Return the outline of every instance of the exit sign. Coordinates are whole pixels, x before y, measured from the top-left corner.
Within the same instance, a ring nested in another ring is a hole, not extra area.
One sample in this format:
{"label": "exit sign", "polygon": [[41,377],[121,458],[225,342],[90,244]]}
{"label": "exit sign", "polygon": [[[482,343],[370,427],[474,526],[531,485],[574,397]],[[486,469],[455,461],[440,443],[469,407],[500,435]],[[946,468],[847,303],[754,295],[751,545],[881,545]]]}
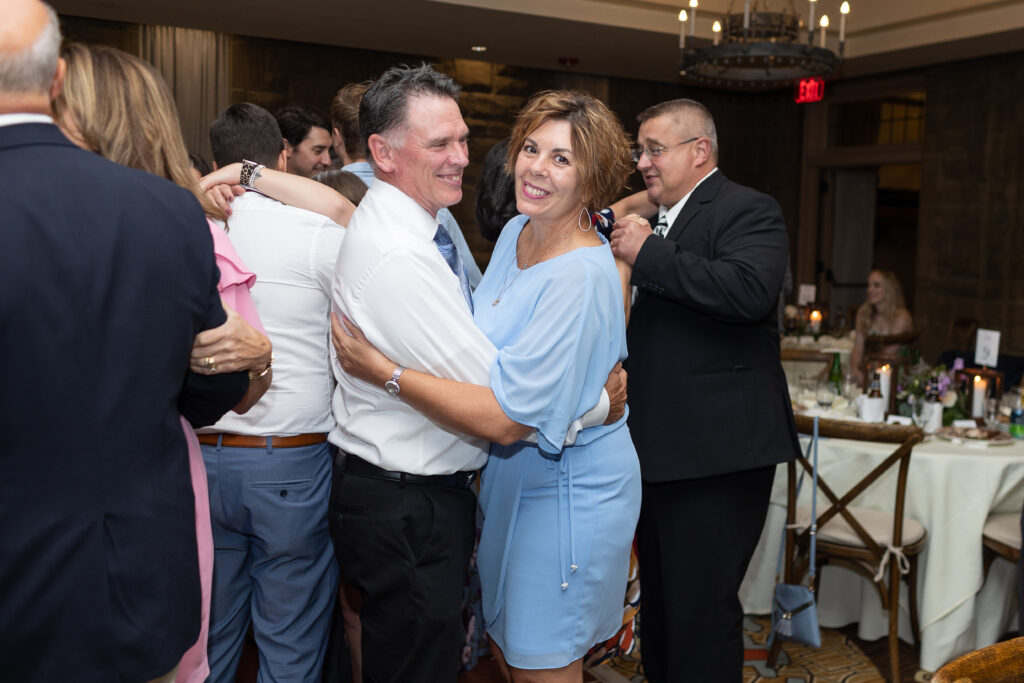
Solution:
{"label": "exit sign", "polygon": [[795,103],[807,103],[818,102],[823,99],[825,82],[822,78],[818,77],[803,78],[798,82],[796,92]]}

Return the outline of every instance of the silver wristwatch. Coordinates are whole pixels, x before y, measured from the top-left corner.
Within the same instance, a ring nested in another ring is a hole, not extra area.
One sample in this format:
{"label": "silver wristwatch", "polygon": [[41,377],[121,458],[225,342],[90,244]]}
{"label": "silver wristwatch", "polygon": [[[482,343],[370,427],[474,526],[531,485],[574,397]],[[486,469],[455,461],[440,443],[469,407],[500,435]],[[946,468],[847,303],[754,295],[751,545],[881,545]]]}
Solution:
{"label": "silver wristwatch", "polygon": [[401,389],[399,382],[399,378],[406,368],[399,366],[395,368],[391,377],[384,385],[384,387],[392,397],[398,397],[400,393]]}

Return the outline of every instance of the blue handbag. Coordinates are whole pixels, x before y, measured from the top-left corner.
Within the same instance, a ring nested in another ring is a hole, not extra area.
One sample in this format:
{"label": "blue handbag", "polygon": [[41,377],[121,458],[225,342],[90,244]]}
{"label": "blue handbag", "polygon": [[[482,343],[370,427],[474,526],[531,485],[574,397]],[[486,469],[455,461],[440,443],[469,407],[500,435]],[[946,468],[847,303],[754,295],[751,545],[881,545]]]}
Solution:
{"label": "blue handbag", "polygon": [[[813,484],[811,502],[812,512],[810,534],[809,565],[809,576],[808,585],[776,583],[772,605],[772,631],[769,641],[769,646],[777,638],[781,640],[795,642],[817,648],[821,645],[820,631],[815,598],[816,521],[818,417],[814,417],[813,436],[808,446],[807,457],[813,452],[813,462],[812,473]],[[786,530],[784,525],[782,543],[779,553],[777,567],[777,582],[781,576]],[[797,487],[797,497],[803,481],[803,472]]]}

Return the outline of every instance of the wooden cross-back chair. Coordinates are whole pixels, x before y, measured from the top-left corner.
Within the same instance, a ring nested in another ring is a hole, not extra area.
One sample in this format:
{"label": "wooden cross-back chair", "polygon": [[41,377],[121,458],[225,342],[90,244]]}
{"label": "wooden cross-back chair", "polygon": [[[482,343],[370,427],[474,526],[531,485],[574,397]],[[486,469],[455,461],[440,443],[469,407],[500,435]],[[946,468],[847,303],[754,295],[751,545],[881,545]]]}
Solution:
{"label": "wooden cross-back chair", "polygon": [[[784,348],[780,350],[780,361],[798,363],[795,371],[804,376],[818,381],[826,377],[832,359],[832,355],[810,349]],[[806,371],[810,371],[810,375],[804,375]],[[791,383],[796,381],[790,378]]]}
{"label": "wooden cross-back chair", "polygon": [[994,560],[1000,557],[1014,564],[1019,563],[1022,543],[1021,530],[1021,513],[996,513],[990,514],[986,521],[983,531],[983,563],[984,573],[986,577]]}
{"label": "wooden cross-back chair", "polygon": [[1005,641],[965,654],[942,667],[931,677],[931,683],[1024,683],[1024,636]]}
{"label": "wooden cross-back chair", "polygon": [[[913,447],[924,438],[923,430],[914,426],[859,423],[819,418],[819,437],[898,444],[894,451],[842,495],[837,495],[821,474],[819,462],[818,487],[830,505],[818,506],[816,551],[817,561],[816,573],[820,581],[822,565],[828,564],[849,569],[867,578],[875,586],[883,607],[889,611],[889,652],[891,681],[899,681],[898,640],[899,592],[902,575],[906,575],[912,629],[915,641],[920,641],[917,607],[917,556],[924,549],[927,533],[921,524],[903,516],[909,464]],[[811,518],[810,507],[797,507],[797,467],[803,467],[810,477],[813,468],[803,454],[788,464],[787,524],[784,578],[785,583],[798,583],[808,570]],[[852,506],[852,502],[893,467],[898,467],[898,478],[891,513]],[[798,432],[809,435],[813,433],[813,418],[797,414],[795,418]],[[769,664],[774,665],[781,642],[776,638],[769,656]]]}

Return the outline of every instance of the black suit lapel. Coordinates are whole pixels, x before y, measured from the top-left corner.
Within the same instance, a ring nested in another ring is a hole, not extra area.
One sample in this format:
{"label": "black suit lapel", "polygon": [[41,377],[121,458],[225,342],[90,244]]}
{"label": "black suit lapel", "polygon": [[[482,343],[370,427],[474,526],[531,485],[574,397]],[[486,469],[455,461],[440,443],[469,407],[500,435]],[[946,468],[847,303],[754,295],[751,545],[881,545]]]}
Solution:
{"label": "black suit lapel", "polygon": [[666,235],[666,239],[673,240],[678,240],[687,227],[706,205],[712,201],[726,179],[719,169],[708,177],[696,187]]}

